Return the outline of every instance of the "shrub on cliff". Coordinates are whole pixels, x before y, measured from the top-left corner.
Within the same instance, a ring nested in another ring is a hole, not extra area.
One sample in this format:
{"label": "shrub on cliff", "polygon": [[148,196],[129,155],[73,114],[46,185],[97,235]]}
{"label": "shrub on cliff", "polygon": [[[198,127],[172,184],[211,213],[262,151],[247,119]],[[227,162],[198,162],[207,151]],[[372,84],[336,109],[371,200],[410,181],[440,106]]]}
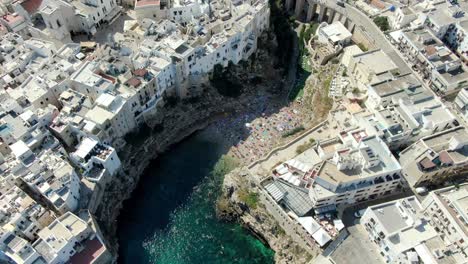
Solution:
{"label": "shrub on cliff", "polygon": [[251,192],[247,190],[243,189],[240,189],[238,192],[238,196],[241,201],[246,204],[249,208],[254,209],[256,209],[258,205],[259,198],[259,194],[256,192]]}
{"label": "shrub on cliff", "polygon": [[308,140],[310,141],[305,143],[301,145],[299,145],[296,149],[296,154],[300,154],[304,152],[310,148],[315,144],[315,139],[311,138],[313,139]]}
{"label": "shrub on cliff", "polygon": [[284,138],[294,135],[306,129],[301,125],[283,133],[282,136]]}

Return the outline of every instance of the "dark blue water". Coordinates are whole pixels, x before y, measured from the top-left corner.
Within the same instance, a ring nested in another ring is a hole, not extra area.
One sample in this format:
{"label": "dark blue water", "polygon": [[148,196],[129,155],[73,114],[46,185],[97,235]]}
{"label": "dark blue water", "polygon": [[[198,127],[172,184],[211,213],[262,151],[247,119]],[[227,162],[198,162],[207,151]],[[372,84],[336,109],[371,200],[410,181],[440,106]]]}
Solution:
{"label": "dark blue water", "polygon": [[153,162],[142,176],[138,185],[131,198],[125,202],[119,221],[118,233],[120,246],[119,253],[119,263],[161,263],[165,264],[188,263],[273,263],[274,252],[253,237],[237,224],[220,223],[216,218],[214,205],[219,194],[221,181],[211,173],[216,163],[225,151],[221,145],[205,139],[198,133],[177,145]]}

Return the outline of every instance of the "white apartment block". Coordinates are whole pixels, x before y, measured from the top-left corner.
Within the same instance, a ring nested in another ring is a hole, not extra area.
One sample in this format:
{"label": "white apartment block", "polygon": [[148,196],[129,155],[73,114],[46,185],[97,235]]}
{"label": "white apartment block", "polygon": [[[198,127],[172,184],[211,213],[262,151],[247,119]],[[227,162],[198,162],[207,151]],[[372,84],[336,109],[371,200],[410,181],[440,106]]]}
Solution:
{"label": "white apartment block", "polygon": [[91,181],[98,182],[107,175],[113,176],[117,173],[121,165],[120,160],[114,148],[87,137],[82,139],[82,140],[77,147],[75,152],[70,155],[71,160],[78,166],[83,169],[83,175],[87,177]]}
{"label": "white apartment block", "polygon": [[454,101],[454,102],[457,109],[460,113],[465,122],[468,122],[468,88],[466,88],[461,90],[460,91]]}
{"label": "white apartment block", "polygon": [[410,7],[406,6],[401,6],[403,7],[397,7],[396,9],[389,18],[390,25],[392,29],[399,29],[404,28],[410,26],[411,22],[417,19],[417,15]]}
{"label": "white apartment block", "polygon": [[105,138],[108,139],[120,138],[136,128],[135,120],[130,110],[130,106],[128,102],[120,96],[114,96],[105,92],[97,98],[95,106],[86,113],[85,119],[96,125],[98,129],[107,135]]}
{"label": "white apartment block", "polygon": [[467,209],[468,203],[468,185],[464,184],[460,186],[450,187],[430,192],[426,198],[421,202],[422,210],[420,210],[444,242],[444,246],[441,250],[440,254],[441,260],[448,255],[450,256],[446,258],[453,258],[454,263],[468,263],[468,213]]}
{"label": "white apartment block", "polygon": [[309,195],[317,211],[329,210],[341,205],[353,204],[357,202],[374,199],[383,195],[387,195],[397,189],[401,181],[401,168],[398,162],[390,151],[385,143],[377,136],[368,136],[365,131],[360,129],[352,131],[340,133],[339,140],[328,143],[319,144],[317,151],[323,160],[322,162],[315,166],[309,175],[313,183],[309,189]]}
{"label": "white apartment block", "polygon": [[72,89],[69,89],[60,94],[59,101],[62,106],[60,113],[55,117],[49,127],[52,134],[63,142],[68,148],[77,145],[79,136],[93,135],[93,131],[86,128],[94,126],[87,121],[86,122],[85,117],[88,111],[91,109],[93,105],[88,97]]}
{"label": "white apartment block", "polygon": [[92,223],[85,221],[72,213],[68,212],[58,218],[38,233],[39,238],[31,244],[35,251],[40,254],[46,263],[54,264],[59,263],[106,263],[110,261],[108,257],[108,251],[99,235],[95,230]]}
{"label": "white apartment block", "polygon": [[468,33],[468,17],[466,20],[458,22],[450,26],[446,36],[446,40],[449,46],[453,49],[457,51],[457,53],[466,64],[468,61],[468,37],[467,39]]}
{"label": "white apartment block", "polygon": [[389,263],[468,263],[468,256],[466,251],[468,247],[467,241],[468,235],[466,206],[468,194],[468,186],[465,184],[457,187],[450,187],[430,192],[421,202],[413,196],[372,206],[367,209],[361,219],[361,223],[368,232],[369,239],[377,245],[384,260]]}
{"label": "white apartment block", "polygon": [[331,24],[322,23],[318,29],[317,28],[318,34],[318,41],[322,43],[327,43],[334,47],[334,46],[339,45],[344,47],[351,42],[352,33],[348,31],[348,30],[340,21],[336,21]]}
{"label": "white apartment block", "polygon": [[57,109],[50,105],[47,108],[35,110],[35,112],[28,110],[19,115],[15,115],[18,113],[1,114],[0,123],[0,138],[5,144],[6,151],[5,154],[11,152],[10,146],[18,141],[22,141],[29,148],[34,149],[39,148],[44,141],[51,138],[49,132],[46,128],[50,123],[52,121],[53,115],[57,113]]}
{"label": "white apartment block", "polygon": [[439,184],[459,175],[463,174],[467,170],[468,160],[467,146],[468,142],[468,134],[464,127],[457,127],[448,129],[423,138],[418,141],[407,148],[400,152],[399,160],[401,164],[403,174],[410,187],[426,186],[432,184]]}
{"label": "white apartment block", "polygon": [[38,233],[39,239],[32,244],[36,251],[40,253],[45,259],[50,264],[67,262],[77,251],[77,244],[89,237],[92,231],[86,222],[82,220],[72,213],[67,213],[62,216],[43,229]]}
{"label": "white apartment block", "polygon": [[204,14],[208,13],[209,8],[208,3],[203,1],[197,0],[181,0],[169,1],[165,0],[161,1],[149,0],[135,0],[134,5],[134,10],[136,14],[138,19],[150,18],[157,20],[166,19],[174,21],[178,23],[186,24],[192,21],[192,19],[197,18]]}
{"label": "white apartment block", "polygon": [[80,93],[88,96],[91,100],[93,102],[102,94],[106,92],[114,90],[116,80],[109,79],[104,77],[105,76],[100,76],[101,72],[98,61],[88,61],[83,64],[77,71],[70,76],[71,84],[72,88],[76,90]]}
{"label": "white apartment block", "polygon": [[432,30],[439,39],[443,39],[449,30],[450,30],[451,26],[459,22],[468,20],[465,13],[468,8],[468,4],[466,2],[462,1],[456,3],[447,1],[435,1],[430,11],[426,15],[425,25]]}
{"label": "white apartment block", "polygon": [[387,144],[390,148],[395,149],[409,144],[423,137],[442,130],[453,127],[457,124],[456,118],[443,103],[428,90],[422,86],[420,82],[411,74],[405,74],[394,79],[370,85],[368,91],[368,97],[365,103],[370,112],[360,113],[355,115],[355,123],[360,127],[364,127],[369,133],[379,135]]}
{"label": "white apartment block", "polygon": [[119,15],[120,9],[115,0],[85,0],[81,1],[77,0],[72,1],[50,0],[46,1],[28,0],[12,1],[11,7],[16,14],[21,15],[34,25],[29,27],[29,31],[33,36],[46,39],[54,39],[63,44],[71,41],[71,33],[85,33],[93,35],[103,23],[109,23]]}
{"label": "white apartment block", "polygon": [[14,234],[13,232],[0,228],[0,250],[5,254],[7,258],[5,261],[13,261],[13,263],[24,264],[42,263],[46,263],[45,259],[33,248],[30,242],[23,238]]}
{"label": "white apartment block", "polygon": [[53,214],[34,200],[22,190],[15,186],[11,186],[4,189],[6,190],[1,194],[0,209],[0,221],[1,229],[9,231],[14,234],[30,240],[36,239],[39,231],[53,221]]}
{"label": "white apartment block", "polygon": [[400,33],[398,39],[398,47],[401,52],[406,55],[412,66],[425,80],[429,82],[430,88],[437,92],[444,94],[455,92],[463,88],[468,86],[468,71],[459,58],[449,49],[431,32],[427,29],[421,29]]}
{"label": "white apartment block", "polygon": [[[437,263],[437,257],[434,253],[444,248],[443,241],[438,237],[437,233],[428,221],[419,213],[421,209],[421,205],[415,196],[368,207],[361,219],[360,224],[364,226],[368,233],[369,239],[376,244],[383,258],[386,263]],[[440,262],[443,263],[455,263],[453,262]]]}
{"label": "white apartment block", "polygon": [[22,141],[18,141],[11,145],[12,153],[4,163],[3,173],[6,181],[11,185],[15,184],[18,180],[25,183],[28,187],[30,191],[35,193],[48,203],[49,208],[57,211],[63,213],[67,211],[73,211],[77,209],[80,196],[80,180],[74,169],[68,162],[64,155],[65,151],[61,149],[57,142],[52,140],[49,144],[51,149],[41,149],[40,153],[35,153]]}
{"label": "white apartment block", "polygon": [[350,57],[349,63],[350,64],[346,65],[348,70],[348,74],[353,75],[360,86],[361,90],[366,90],[367,85],[384,81],[393,79],[395,75],[399,75],[399,70],[395,63],[382,50],[378,49],[357,54]]}
{"label": "white apartment block", "polygon": [[80,180],[74,169],[61,154],[59,154],[49,151],[48,151],[39,157],[39,164],[34,165],[38,167],[43,166],[37,171],[32,170],[27,175],[23,176],[24,181],[35,191],[49,201],[55,210],[61,213],[64,213],[68,211],[75,211],[78,207],[78,203],[80,196]]}
{"label": "white apartment block", "polygon": [[11,88],[15,88],[31,76],[31,73],[37,72],[47,61],[54,53],[55,47],[51,42],[34,38],[32,38],[25,40],[19,35],[13,33],[9,33],[3,37],[0,42],[0,59],[2,72],[0,82],[6,89]]}

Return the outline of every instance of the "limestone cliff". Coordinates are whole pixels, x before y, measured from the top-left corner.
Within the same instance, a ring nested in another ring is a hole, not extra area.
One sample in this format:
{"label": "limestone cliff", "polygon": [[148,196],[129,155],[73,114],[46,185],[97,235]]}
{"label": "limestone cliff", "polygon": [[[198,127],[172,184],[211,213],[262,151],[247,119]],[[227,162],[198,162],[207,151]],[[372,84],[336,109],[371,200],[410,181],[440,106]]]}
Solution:
{"label": "limestone cliff", "polygon": [[277,222],[267,211],[260,199],[258,199],[259,188],[246,168],[239,168],[224,176],[223,194],[219,199],[217,205],[217,214],[220,219],[227,221],[237,221],[242,224],[267,245],[275,251],[275,263],[292,263],[297,264],[309,262],[312,257],[292,240],[285,232]]}

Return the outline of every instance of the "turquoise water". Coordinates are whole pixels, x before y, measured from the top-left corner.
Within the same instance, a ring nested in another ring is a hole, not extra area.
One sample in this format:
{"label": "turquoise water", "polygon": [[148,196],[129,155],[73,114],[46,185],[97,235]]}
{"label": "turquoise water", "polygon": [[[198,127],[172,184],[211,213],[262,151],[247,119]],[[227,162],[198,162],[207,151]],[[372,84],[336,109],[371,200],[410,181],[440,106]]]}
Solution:
{"label": "turquoise water", "polygon": [[160,263],[165,264],[188,263],[273,263],[274,252],[266,247],[237,224],[219,222],[216,218],[214,205],[220,190],[220,181],[211,174],[214,166],[224,151],[220,144],[205,139],[198,133],[177,145],[152,163],[141,178],[138,187],[133,193],[131,199],[125,202],[119,218],[118,234],[120,247],[119,252],[119,263]]}

